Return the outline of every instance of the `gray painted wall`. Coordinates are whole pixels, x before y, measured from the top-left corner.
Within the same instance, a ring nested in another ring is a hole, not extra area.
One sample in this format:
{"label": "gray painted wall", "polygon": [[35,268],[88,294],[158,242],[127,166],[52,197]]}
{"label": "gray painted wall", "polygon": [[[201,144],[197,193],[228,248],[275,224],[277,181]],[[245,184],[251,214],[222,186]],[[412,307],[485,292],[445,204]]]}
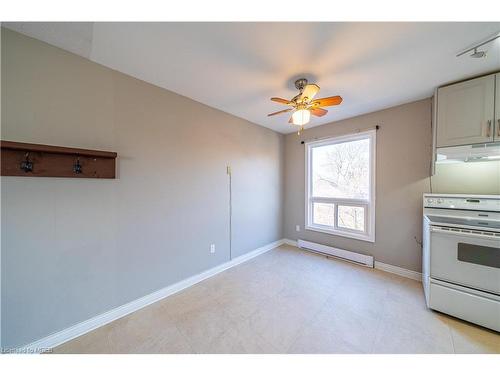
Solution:
{"label": "gray painted wall", "polygon": [[[415,239],[421,241],[422,231],[422,194],[431,191],[430,177],[431,145],[431,99],[426,99],[411,103],[306,130],[298,137],[294,134],[287,135],[285,142],[285,197],[284,234],[286,238],[295,239],[299,238],[358,252],[374,255],[374,260],[421,272],[421,250]],[[371,243],[302,229],[305,223],[305,184],[304,145],[299,144],[301,140],[347,134],[374,126],[380,125],[377,135],[376,170],[376,242]],[[437,165],[435,174],[432,178],[432,193],[494,194],[500,194],[500,162],[485,162]],[[295,227],[298,223],[302,231],[296,232]]]}
{"label": "gray painted wall", "polygon": [[[233,172],[233,258],[282,238],[283,168],[283,136],[264,128],[122,74],[25,36],[2,29],[2,139],[115,151],[119,154],[116,180],[3,177],[1,183],[2,247],[2,344],[6,347],[23,345],[140,297],[229,260],[229,190],[226,165],[231,164]],[[209,254],[210,243],[216,244],[216,254]]]}
{"label": "gray painted wall", "polygon": [[[233,258],[284,236],[291,239],[301,238],[372,255],[379,261],[419,271],[422,251],[414,238],[421,239],[422,193],[430,191],[429,171],[431,152],[431,103],[428,99],[306,130],[300,137],[295,134],[284,136],[160,88],[145,83],[27,37],[2,28],[2,139],[117,151],[119,155],[117,180],[81,180],[50,178],[2,178],[2,240],[2,342],[5,347],[25,344],[123,304],[221,263],[229,260],[229,190],[226,164],[233,168]],[[375,126],[382,126],[377,133],[377,160],[376,243],[371,243],[304,230],[304,148],[300,140],[351,133]],[[493,193],[500,183],[500,163],[439,166],[432,180],[434,192]],[[216,255],[209,255],[210,243],[216,243]],[[301,225],[301,232],[295,232],[295,224]]]}
{"label": "gray painted wall", "polygon": [[[299,238],[349,250],[372,255],[379,261],[417,271],[421,269],[421,249],[414,238],[421,239],[422,231],[422,194],[429,191],[429,178],[431,154],[431,99],[423,100],[305,130],[300,136],[293,134],[287,135],[285,141],[285,198],[284,233],[286,238],[295,239]],[[376,146],[376,242],[371,243],[302,229],[305,223],[305,180],[304,147],[299,141],[316,138],[347,134],[373,127],[380,124],[377,134]],[[296,224],[300,225],[301,231],[297,233],[295,229]]]}

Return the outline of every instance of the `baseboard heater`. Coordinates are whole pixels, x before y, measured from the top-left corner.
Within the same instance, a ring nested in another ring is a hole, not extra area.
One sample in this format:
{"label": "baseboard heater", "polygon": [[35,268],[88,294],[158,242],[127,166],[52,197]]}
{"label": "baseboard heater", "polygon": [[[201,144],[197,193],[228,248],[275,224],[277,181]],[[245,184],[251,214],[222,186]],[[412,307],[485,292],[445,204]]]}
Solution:
{"label": "baseboard heater", "polygon": [[365,266],[373,268],[374,264],[374,260],[372,256],[365,255],[354,252],[336,248],[329,246],[324,245],[299,239],[297,242],[298,247],[315,252],[331,256],[359,264]]}

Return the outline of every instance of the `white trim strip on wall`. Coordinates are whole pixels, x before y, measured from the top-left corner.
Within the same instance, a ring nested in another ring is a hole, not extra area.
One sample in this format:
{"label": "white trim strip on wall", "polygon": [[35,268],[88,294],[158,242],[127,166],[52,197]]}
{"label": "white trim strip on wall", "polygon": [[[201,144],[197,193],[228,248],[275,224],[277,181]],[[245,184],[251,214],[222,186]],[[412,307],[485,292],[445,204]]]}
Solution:
{"label": "white trim strip on wall", "polygon": [[284,238],[286,239],[283,239],[283,243],[290,246],[298,247],[297,241],[296,240],[292,240],[288,239]]}
{"label": "white trim strip on wall", "polygon": [[254,250],[201,273],[183,280],[121,306],[60,331],[45,337],[18,349],[16,352],[23,353],[41,353],[107,324],[122,317],[132,313],[160,300],[183,290],[230,268],[247,261],[275,248],[285,243],[285,239],[281,239]]}
{"label": "white trim strip on wall", "polygon": [[[422,274],[419,272],[392,265],[384,263],[378,261],[374,261],[374,268],[386,272],[391,273],[407,278],[415,280],[421,282],[422,280]],[[283,242],[284,244],[296,247],[299,247],[298,241],[288,239],[284,239]],[[304,248],[305,251],[309,249]]]}
{"label": "white trim strip on wall", "polygon": [[388,264],[376,261],[375,260],[375,264],[374,268],[387,272],[411,279],[421,282],[422,280],[422,274],[419,272]]}

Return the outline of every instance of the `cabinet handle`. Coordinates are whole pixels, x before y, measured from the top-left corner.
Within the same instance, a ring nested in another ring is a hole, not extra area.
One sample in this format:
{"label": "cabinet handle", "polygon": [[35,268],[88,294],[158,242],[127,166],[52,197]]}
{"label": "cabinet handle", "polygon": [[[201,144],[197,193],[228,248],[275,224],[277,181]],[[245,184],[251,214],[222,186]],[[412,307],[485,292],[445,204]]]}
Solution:
{"label": "cabinet handle", "polygon": [[497,122],[498,126],[497,127],[497,136],[500,137],[500,119],[498,119]]}
{"label": "cabinet handle", "polygon": [[486,137],[490,137],[491,135],[491,129],[492,121],[490,120],[487,121],[487,126]]}

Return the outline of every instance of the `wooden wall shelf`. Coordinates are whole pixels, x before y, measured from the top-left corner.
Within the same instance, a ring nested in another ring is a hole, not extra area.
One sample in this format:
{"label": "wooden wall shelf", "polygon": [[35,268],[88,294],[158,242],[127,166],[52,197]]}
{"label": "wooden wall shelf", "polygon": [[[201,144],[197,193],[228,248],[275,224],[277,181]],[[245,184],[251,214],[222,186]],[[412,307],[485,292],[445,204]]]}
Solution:
{"label": "wooden wall shelf", "polygon": [[115,168],[117,153],[113,152],[73,148],[48,145],[25,143],[0,140],[1,150],[1,176],[43,177],[97,178],[115,178]]}

